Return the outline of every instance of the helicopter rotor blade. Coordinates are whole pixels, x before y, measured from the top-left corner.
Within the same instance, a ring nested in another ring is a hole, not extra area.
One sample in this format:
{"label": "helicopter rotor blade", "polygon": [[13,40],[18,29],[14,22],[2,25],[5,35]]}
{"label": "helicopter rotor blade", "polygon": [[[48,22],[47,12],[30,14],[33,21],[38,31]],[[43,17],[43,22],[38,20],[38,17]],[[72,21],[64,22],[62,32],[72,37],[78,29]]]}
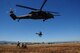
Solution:
{"label": "helicopter rotor blade", "polygon": [[56,16],[62,16],[60,15],[53,15]]}
{"label": "helicopter rotor blade", "polygon": [[52,13],[59,14],[59,12],[50,12]]}
{"label": "helicopter rotor blade", "polygon": [[58,12],[46,11],[47,12],[58,14],[60,13]]}
{"label": "helicopter rotor blade", "polygon": [[16,6],[29,9],[34,10],[40,10],[38,9],[37,9],[25,6],[20,5],[16,5]]}
{"label": "helicopter rotor blade", "polygon": [[41,11],[42,9],[47,1],[48,0],[45,0],[40,9]]}

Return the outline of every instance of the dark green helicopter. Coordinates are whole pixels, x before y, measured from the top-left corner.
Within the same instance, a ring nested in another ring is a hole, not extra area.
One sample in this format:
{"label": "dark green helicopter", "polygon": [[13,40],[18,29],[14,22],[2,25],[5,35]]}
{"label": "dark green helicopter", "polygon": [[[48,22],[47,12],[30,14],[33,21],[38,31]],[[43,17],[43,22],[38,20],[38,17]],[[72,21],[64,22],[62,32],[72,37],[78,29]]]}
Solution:
{"label": "dark green helicopter", "polygon": [[37,9],[25,6],[20,5],[16,5],[16,6],[29,9],[34,10],[32,11],[28,14],[27,15],[17,16],[15,15],[13,10],[10,11],[10,15],[13,20],[19,19],[17,20],[24,19],[32,19],[37,20],[42,19],[44,21],[48,19],[54,18],[54,16],[59,16],[59,13],[58,12],[54,12],[46,11],[42,10],[42,9],[47,1],[48,0],[44,0],[44,1],[41,7],[39,8],[41,9]]}

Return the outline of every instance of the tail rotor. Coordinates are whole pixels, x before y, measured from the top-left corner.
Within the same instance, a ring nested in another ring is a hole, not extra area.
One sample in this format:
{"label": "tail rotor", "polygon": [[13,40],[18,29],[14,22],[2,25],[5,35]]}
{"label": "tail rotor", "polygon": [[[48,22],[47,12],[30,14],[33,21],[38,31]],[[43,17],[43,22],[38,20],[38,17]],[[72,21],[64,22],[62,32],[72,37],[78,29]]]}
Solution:
{"label": "tail rotor", "polygon": [[16,16],[14,13],[14,11],[11,7],[10,10],[10,15],[13,20],[16,20],[17,17]]}

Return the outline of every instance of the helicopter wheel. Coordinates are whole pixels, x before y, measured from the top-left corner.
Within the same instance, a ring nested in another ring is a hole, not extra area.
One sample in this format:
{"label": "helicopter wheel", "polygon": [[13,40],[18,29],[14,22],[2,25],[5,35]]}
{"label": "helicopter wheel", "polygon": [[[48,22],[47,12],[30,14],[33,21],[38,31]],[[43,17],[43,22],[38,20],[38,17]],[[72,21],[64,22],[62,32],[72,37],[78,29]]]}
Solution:
{"label": "helicopter wheel", "polygon": [[18,23],[20,20],[21,19],[18,19]]}
{"label": "helicopter wheel", "polygon": [[44,19],[43,22],[45,21]]}

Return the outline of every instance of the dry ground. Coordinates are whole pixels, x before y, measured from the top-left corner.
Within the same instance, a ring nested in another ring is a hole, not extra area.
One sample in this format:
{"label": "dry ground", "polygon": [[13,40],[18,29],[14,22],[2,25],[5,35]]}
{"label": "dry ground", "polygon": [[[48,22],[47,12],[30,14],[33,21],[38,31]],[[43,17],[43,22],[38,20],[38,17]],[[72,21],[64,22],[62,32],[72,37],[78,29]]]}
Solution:
{"label": "dry ground", "polygon": [[28,45],[27,48],[17,48],[16,45],[0,45],[0,53],[80,53],[80,43],[67,43],[65,44],[49,44],[39,45],[41,44],[37,45]]}

